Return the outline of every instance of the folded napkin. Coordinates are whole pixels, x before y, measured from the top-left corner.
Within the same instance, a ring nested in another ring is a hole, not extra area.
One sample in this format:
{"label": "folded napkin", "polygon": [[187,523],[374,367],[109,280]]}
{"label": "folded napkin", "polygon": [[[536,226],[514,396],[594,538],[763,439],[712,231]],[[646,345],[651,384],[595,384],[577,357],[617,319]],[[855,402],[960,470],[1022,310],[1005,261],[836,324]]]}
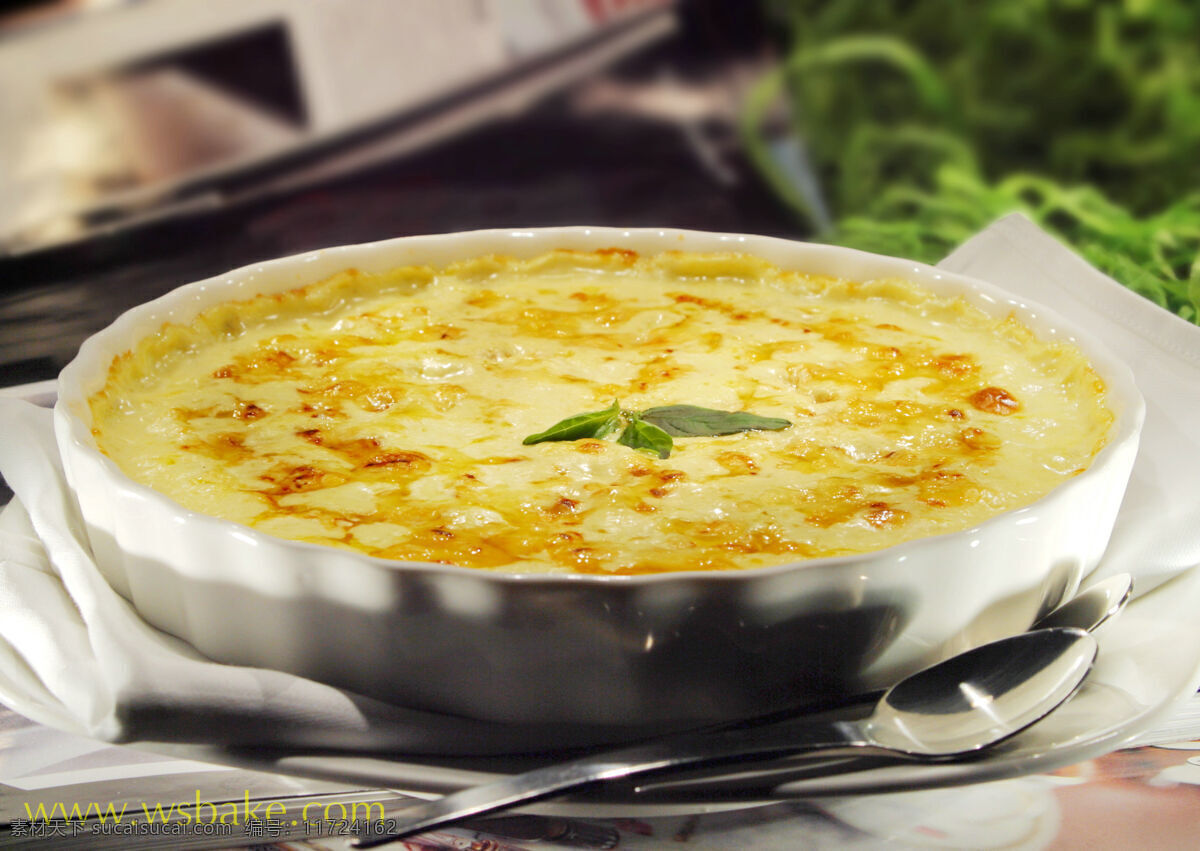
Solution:
{"label": "folded napkin", "polygon": [[[325,747],[376,752],[487,754],[544,748],[546,731],[472,721],[389,705],[281,672],[213,663],[184,643],[150,627],[104,581],[95,566],[54,445],[50,412],[18,399],[0,399],[0,472],[17,498],[0,516],[0,701],[38,722],[109,741],[174,742],[224,746]],[[1145,434],[1128,495],[1101,572],[1131,572],[1142,591],[1200,562],[1200,392],[1200,329],[1174,317],[1097,272],[1023,217],[1005,218],[969,241],[942,264],[946,269],[973,275],[1050,306],[1100,337],[1131,366],[1148,403]],[[1200,648],[1187,648],[1199,660]]]}

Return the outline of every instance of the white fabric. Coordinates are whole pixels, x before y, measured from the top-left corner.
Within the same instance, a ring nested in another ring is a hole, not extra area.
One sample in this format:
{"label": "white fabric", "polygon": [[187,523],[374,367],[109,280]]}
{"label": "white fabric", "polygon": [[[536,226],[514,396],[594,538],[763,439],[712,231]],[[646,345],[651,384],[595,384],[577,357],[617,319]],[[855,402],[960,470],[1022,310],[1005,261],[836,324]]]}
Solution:
{"label": "white fabric", "polygon": [[[487,753],[541,745],[536,732],[468,721],[390,706],[281,672],[223,665],[207,661],[186,645],[147,626],[126,601],[107,586],[92,563],[81,525],[62,475],[48,411],[19,400],[0,397],[0,471],[19,499],[0,516],[0,700],[26,716],[54,727],[112,741],[194,742],[219,745],[320,746],[376,751]],[[1160,309],[1095,271],[1024,218],[1011,216],[996,223],[953,253],[942,266],[986,280],[1053,308],[1099,336],[1131,366],[1148,403],[1145,435],[1126,502],[1101,572],[1131,571],[1141,590],[1200,562],[1200,407],[1200,330]]]}

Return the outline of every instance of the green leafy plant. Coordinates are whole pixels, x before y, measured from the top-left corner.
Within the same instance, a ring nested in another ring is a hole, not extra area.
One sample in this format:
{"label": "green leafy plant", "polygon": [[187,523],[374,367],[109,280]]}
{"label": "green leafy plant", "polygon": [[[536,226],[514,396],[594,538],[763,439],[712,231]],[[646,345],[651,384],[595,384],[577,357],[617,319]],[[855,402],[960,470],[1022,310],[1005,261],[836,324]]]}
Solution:
{"label": "green leafy plant", "polygon": [[741,127],[746,150],[760,174],[815,239],[932,262],[1006,212],[1021,211],[1067,242],[1102,271],[1187,320],[1200,321],[1200,7],[1188,0],[1006,0],[902,2],[789,0],[767,3],[787,48],[787,56],[749,94]]}

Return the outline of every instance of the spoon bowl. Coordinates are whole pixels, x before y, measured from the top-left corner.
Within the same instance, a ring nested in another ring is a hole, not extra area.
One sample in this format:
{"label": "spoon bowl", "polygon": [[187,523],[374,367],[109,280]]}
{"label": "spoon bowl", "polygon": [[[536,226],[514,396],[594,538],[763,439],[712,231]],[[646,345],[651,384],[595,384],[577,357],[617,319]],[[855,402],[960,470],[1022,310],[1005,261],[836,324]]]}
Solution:
{"label": "spoon bowl", "polygon": [[1082,629],[1063,627],[1031,631],[985,644],[913,674],[886,691],[871,714],[860,720],[813,721],[803,718],[772,725],[683,734],[548,766],[409,807],[387,817],[388,834],[360,837],[356,847],[373,847],[465,819],[540,800],[606,780],[752,760],[767,760],[799,754],[875,751],[918,760],[935,760],[974,754],[1021,731],[1063,703],[1083,682],[1097,654],[1096,640]]}
{"label": "spoon bowl", "polygon": [[1121,573],[1088,587],[1035,622],[1032,629],[1059,627],[1075,627],[1090,632],[1120,612],[1130,600],[1133,585],[1132,578],[1129,573]]}
{"label": "spoon bowl", "polygon": [[911,756],[932,758],[964,755],[988,747],[1031,725],[1071,696],[1089,670],[1096,652],[1095,640],[1076,628],[1055,628],[1030,632],[979,646],[912,675],[885,692],[870,716],[857,723],[864,727],[868,744]]}

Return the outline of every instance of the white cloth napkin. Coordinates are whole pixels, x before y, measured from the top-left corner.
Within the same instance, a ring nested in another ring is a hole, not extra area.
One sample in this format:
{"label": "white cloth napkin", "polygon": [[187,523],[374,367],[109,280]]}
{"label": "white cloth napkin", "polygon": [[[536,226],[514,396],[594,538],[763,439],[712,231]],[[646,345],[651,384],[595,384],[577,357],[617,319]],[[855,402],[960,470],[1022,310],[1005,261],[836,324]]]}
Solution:
{"label": "white cloth napkin", "polygon": [[[544,747],[545,731],[476,722],[388,705],[281,672],[217,664],[203,658],[189,646],[148,626],[103,580],[93,564],[75,505],[63,478],[48,411],[19,400],[0,398],[0,472],[18,498],[0,517],[0,699],[18,712],[48,725],[106,740],[290,747],[328,747],[377,752],[486,754]],[[1130,571],[1141,591],[1200,562],[1200,400],[1200,329],[1174,317],[1098,273],[1023,217],[1011,216],[998,222],[955,251],[942,266],[978,277],[1052,307],[1101,337],[1131,366],[1148,403],[1144,441],[1108,556],[1099,571]]]}

